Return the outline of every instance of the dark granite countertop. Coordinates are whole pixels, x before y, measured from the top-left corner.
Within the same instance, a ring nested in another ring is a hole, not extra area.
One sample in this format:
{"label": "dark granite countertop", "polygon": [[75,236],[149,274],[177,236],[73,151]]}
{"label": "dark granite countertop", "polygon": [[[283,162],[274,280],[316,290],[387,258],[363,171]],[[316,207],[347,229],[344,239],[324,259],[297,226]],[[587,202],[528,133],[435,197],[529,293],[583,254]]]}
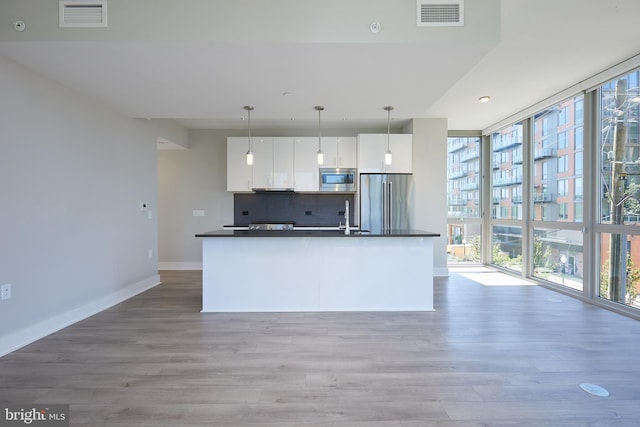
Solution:
{"label": "dark granite countertop", "polygon": [[441,234],[422,230],[410,229],[408,230],[393,230],[383,233],[373,233],[365,231],[352,230],[350,235],[345,235],[343,230],[293,230],[289,231],[239,230],[217,230],[196,234],[195,237],[203,238],[206,237],[341,237],[345,238],[354,237],[439,237]]}

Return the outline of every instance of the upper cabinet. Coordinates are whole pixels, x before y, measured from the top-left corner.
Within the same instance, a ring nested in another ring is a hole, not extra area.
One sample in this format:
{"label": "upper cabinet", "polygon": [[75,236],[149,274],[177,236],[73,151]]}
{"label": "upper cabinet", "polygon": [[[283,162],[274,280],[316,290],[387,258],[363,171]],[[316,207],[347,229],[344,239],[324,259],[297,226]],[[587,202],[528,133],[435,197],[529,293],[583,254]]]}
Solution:
{"label": "upper cabinet", "polygon": [[290,137],[277,137],[273,139],[273,188],[283,188],[290,189],[294,188],[294,138]]}
{"label": "upper cabinet", "polygon": [[253,137],[253,150],[254,158],[252,188],[273,189],[293,188],[293,178],[294,172],[293,163],[294,159],[293,138],[267,137]]}
{"label": "upper cabinet", "polygon": [[312,137],[296,137],[294,140],[294,191],[301,191],[314,192],[319,190],[319,173],[317,161],[318,138]]}
{"label": "upper cabinet", "polygon": [[227,140],[227,191],[234,192],[246,192],[252,190],[252,167],[246,164],[246,154],[248,150],[248,137],[229,137]]}
{"label": "upper cabinet", "polygon": [[392,154],[392,165],[385,165],[384,160],[387,147],[387,134],[360,134],[358,137],[358,154],[357,159],[359,173],[412,173],[412,134],[391,134],[389,140],[389,149]]}
{"label": "upper cabinet", "polygon": [[322,143],[321,148],[323,153],[324,161],[320,166],[317,162],[318,137],[296,137],[294,140],[294,191],[301,191],[314,192],[319,191],[319,168],[356,168],[357,164],[357,138],[353,137],[322,137]]}
{"label": "upper cabinet", "polygon": [[317,165],[318,137],[252,137],[253,166],[246,165],[246,155],[248,148],[248,137],[228,137],[227,142],[227,190],[231,192],[244,192],[256,189],[291,189],[302,192],[319,192],[319,168],[357,168],[359,172],[412,173],[412,134],[390,134],[390,150],[393,156],[392,164],[388,166],[384,165],[384,157],[386,149],[387,134],[362,134],[357,137],[323,137],[321,146],[324,156],[324,164]]}
{"label": "upper cabinet", "polygon": [[322,137],[322,150],[324,154],[324,164],[320,167],[329,168],[357,168],[357,138],[353,137]]}

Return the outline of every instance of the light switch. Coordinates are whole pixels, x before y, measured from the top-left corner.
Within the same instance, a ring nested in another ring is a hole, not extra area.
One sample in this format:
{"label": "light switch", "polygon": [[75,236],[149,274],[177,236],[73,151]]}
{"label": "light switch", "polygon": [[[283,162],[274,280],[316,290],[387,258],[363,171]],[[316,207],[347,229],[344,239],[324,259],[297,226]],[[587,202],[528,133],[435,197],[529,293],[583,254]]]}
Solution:
{"label": "light switch", "polygon": [[205,211],[203,210],[193,210],[193,216],[196,217],[204,217],[205,215]]}

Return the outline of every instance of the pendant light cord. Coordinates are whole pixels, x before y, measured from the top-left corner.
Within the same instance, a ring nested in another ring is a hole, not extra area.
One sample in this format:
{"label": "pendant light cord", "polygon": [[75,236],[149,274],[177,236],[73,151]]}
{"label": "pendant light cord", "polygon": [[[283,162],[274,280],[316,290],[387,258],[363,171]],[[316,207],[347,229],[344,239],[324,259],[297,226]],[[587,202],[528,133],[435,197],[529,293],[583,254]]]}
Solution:
{"label": "pendant light cord", "polygon": [[243,107],[247,112],[248,120],[248,150],[246,154],[246,161],[248,166],[253,166],[253,154],[252,149],[251,126],[251,112],[254,108],[248,105]]}
{"label": "pendant light cord", "polygon": [[388,108],[387,107],[388,116],[388,120],[387,139],[387,153],[390,149],[390,111],[392,111]]}
{"label": "pendant light cord", "polygon": [[383,108],[387,111],[388,115],[388,119],[387,138],[387,152],[390,152],[390,112],[395,108],[392,106],[386,106]]}
{"label": "pendant light cord", "polygon": [[249,152],[252,152],[251,128],[251,111],[255,108],[253,107],[248,105],[243,107],[247,112],[248,118],[248,144]]}
{"label": "pendant light cord", "polygon": [[252,151],[251,136],[251,109],[248,109],[248,130],[249,146],[249,150]]}
{"label": "pendant light cord", "polygon": [[321,109],[318,109],[318,128],[319,132],[318,141],[319,151],[321,151]]}
{"label": "pendant light cord", "polygon": [[319,105],[314,107],[318,112],[318,130],[319,134],[318,139],[318,147],[320,153],[321,151],[321,111],[325,110],[324,109],[324,107]]}

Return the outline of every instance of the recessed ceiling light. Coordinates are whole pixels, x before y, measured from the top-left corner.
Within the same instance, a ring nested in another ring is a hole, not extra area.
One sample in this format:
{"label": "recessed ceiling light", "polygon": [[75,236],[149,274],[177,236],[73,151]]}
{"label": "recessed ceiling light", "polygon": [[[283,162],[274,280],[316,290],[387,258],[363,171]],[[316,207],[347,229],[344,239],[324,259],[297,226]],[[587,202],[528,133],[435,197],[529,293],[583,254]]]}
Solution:
{"label": "recessed ceiling light", "polygon": [[483,103],[489,102],[491,99],[491,97],[489,96],[480,96],[482,97],[478,98],[478,102]]}

